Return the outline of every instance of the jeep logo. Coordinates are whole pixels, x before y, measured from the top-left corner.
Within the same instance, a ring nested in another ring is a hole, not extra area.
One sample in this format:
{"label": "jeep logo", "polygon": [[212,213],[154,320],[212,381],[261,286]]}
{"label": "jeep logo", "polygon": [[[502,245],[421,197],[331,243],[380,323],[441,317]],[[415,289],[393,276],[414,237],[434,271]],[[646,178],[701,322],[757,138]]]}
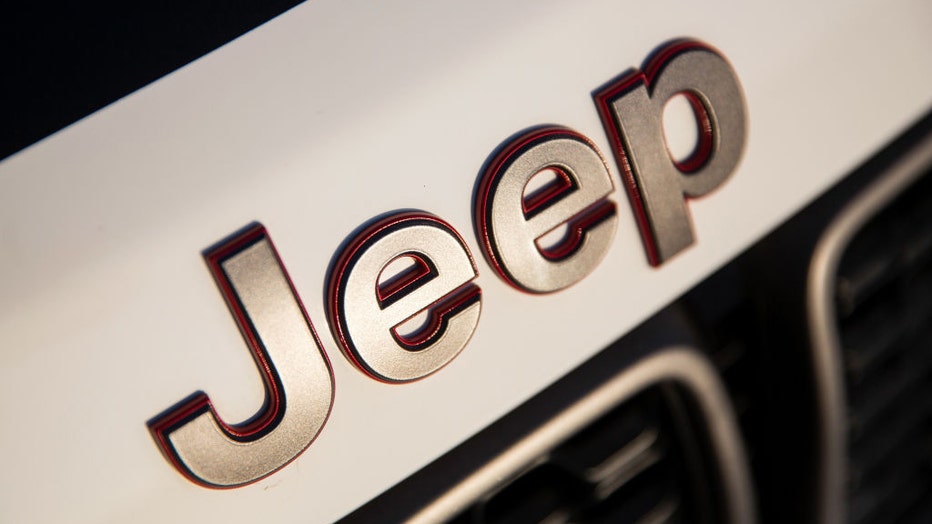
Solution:
{"label": "jeep logo", "polygon": [[[254,482],[278,470],[300,455],[323,429],[333,404],[334,382],[329,361],[266,229],[255,223],[205,252],[206,262],[244,338],[265,383],[266,401],[261,411],[246,423],[228,424],[219,418],[206,394],[198,392],[148,422],[155,441],[171,463],[191,481],[206,487],[231,488]],[[731,65],[717,51],[697,41],[681,40],[663,46],[640,71],[633,70],[595,92],[594,99],[640,230],[649,263],[658,267],[696,241],[685,201],[708,194],[726,181],[736,169],[746,142],[746,113],[743,92]],[[365,375],[385,383],[404,383],[425,378],[448,364],[466,347],[480,319],[482,292],[476,281],[480,269],[456,228],[429,212],[409,211],[386,214],[359,229],[334,256],[327,283],[326,302],[328,326],[346,358]],[[573,285],[589,275],[605,256],[615,236],[617,216],[613,179],[600,150],[584,135],[560,126],[542,126],[522,132],[502,144],[483,169],[475,197],[474,226],[484,257],[501,279],[516,289],[533,294],[552,293]],[[667,148],[662,119],[666,103],[677,94],[687,97],[697,122],[699,141],[686,159],[674,159]]]}

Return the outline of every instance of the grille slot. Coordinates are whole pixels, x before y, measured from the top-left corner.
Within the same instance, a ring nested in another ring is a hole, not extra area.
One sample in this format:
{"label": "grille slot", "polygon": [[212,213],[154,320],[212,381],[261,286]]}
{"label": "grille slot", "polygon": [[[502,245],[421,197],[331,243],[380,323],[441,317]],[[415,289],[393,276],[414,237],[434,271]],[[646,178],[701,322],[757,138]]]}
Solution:
{"label": "grille slot", "polygon": [[724,385],[708,357],[683,342],[683,326],[671,312],[645,324],[502,419],[398,485],[345,517],[343,523],[382,521],[477,523],[626,523],[649,524],[676,523],[756,523],[753,491],[742,442]]}
{"label": "grille slot", "polygon": [[631,399],[585,427],[540,458],[536,465],[479,500],[460,514],[453,522],[495,523],[631,522],[680,522],[683,515],[692,515],[689,521],[710,521],[711,514],[699,519],[689,501],[693,494],[685,477],[686,466],[683,455],[690,445],[681,445],[680,440],[687,438],[688,422],[679,420],[674,413],[676,400],[668,397],[678,394],[667,386],[656,386]]}
{"label": "grille slot", "polygon": [[847,399],[848,477],[848,506],[850,522],[857,524],[913,522],[932,511],[932,393],[932,177],[928,173],[869,221],[852,239],[841,258],[835,283],[835,304]]}
{"label": "grille slot", "polygon": [[756,445],[759,441],[761,412],[767,409],[760,406],[765,399],[762,385],[766,383],[766,376],[761,376],[762,359],[761,345],[757,339],[759,330],[758,309],[746,287],[746,277],[739,266],[733,265],[724,268],[691,291],[681,301],[688,317],[694,324],[694,330],[702,336],[701,342],[719,373],[728,391],[747,449],[748,456],[753,468],[757,452]]}

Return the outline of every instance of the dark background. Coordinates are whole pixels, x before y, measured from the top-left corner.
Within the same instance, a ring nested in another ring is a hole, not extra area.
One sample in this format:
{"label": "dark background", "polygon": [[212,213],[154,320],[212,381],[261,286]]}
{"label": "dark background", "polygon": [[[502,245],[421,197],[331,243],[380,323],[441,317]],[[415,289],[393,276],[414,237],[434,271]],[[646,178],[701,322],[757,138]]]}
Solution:
{"label": "dark background", "polygon": [[0,9],[0,156],[1,160],[217,48],[298,4],[299,0],[194,0],[185,2],[62,2],[58,5],[38,2]]}

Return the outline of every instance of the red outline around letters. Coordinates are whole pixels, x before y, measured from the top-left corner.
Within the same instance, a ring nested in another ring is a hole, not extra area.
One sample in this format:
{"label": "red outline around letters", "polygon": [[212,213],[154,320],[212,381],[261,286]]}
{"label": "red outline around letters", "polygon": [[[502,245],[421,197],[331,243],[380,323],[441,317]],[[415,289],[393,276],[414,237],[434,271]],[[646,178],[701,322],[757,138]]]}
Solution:
{"label": "red outline around letters", "polygon": [[[702,42],[689,39],[684,39],[669,43],[650,58],[641,71],[635,69],[593,94],[596,107],[611,144],[614,156],[627,192],[646,251],[649,263],[655,267],[661,264],[655,239],[650,226],[635,176],[628,160],[624,144],[619,132],[619,123],[610,105],[619,95],[642,83],[650,90],[652,83],[668,62],[681,53],[693,50],[701,50],[710,52],[724,59],[723,55],[716,49]],[[670,159],[682,173],[691,173],[701,168],[708,160],[711,154],[713,139],[713,131],[707,108],[702,103],[699,97],[688,91],[680,93],[687,96],[697,118],[700,138],[696,148],[689,158],[680,163]]]}
{"label": "red outline around letters", "polygon": [[[380,382],[391,384],[407,383],[415,381],[397,381],[389,380],[374,373],[355,355],[354,347],[345,332],[342,309],[343,305],[340,299],[340,284],[350,264],[365,246],[377,236],[389,230],[410,222],[429,222],[452,233],[466,252],[474,272],[478,276],[478,268],[464,240],[452,226],[435,215],[419,211],[408,211],[392,214],[376,221],[355,235],[342,250],[334,265],[328,280],[327,293],[327,310],[331,329],[345,356],[353,365],[367,376]],[[449,313],[463,306],[466,300],[481,297],[481,289],[471,281],[426,307],[431,309],[431,319],[426,328],[418,331],[415,335],[415,345],[411,349],[418,349],[442,328]],[[392,334],[400,344],[405,345],[405,338],[398,335],[392,327]],[[438,328],[430,331],[435,321]],[[439,313],[433,310],[441,305]],[[429,331],[428,336],[423,337],[424,331]],[[410,289],[410,282],[403,287]],[[439,316],[439,321],[434,318],[435,314]],[[376,282],[376,292],[378,295],[378,287]]]}
{"label": "red outline around letters", "polygon": [[[405,256],[414,260],[414,265],[406,269],[383,284],[376,283],[376,293],[378,302],[383,309],[397,298],[403,296],[402,291],[435,274],[435,270],[430,263],[419,254],[411,252],[401,255],[395,259]],[[378,278],[381,279],[381,271]],[[381,270],[384,272],[385,268]]]}
{"label": "red outline around letters", "polygon": [[567,236],[557,244],[548,248],[544,248],[539,245],[539,239],[535,243],[538,250],[547,260],[558,261],[566,258],[573,254],[580,246],[586,230],[591,228],[615,214],[616,207],[612,201],[603,198],[579,213],[567,222],[568,230]]}
{"label": "red outline around letters", "polygon": [[[262,410],[244,424],[232,425],[221,420],[207,394],[199,391],[149,422],[149,428],[161,451],[181,474],[198,485],[216,489],[231,489],[245,485],[220,486],[208,483],[197,477],[185,466],[168,439],[171,432],[184,425],[186,421],[205,411],[210,411],[224,433],[233,440],[245,441],[256,440],[274,428],[284,415],[285,399],[278,377],[253,329],[221,265],[223,261],[263,239],[267,240],[288,284],[293,297],[301,311],[316,345],[330,374],[331,392],[331,406],[335,391],[331,364],[272,240],[263,225],[257,223],[238,233],[233,237],[210,249],[203,256],[257,365],[266,390],[266,398]],[[298,457],[300,453],[275,469],[250,483],[258,481],[277,471]]]}
{"label": "red outline around letters", "polygon": [[522,200],[522,208],[525,218],[529,218],[545,207],[549,204],[558,200],[563,195],[573,190],[576,185],[564,169],[554,166],[547,168],[554,171],[556,175],[555,179],[538,190],[529,195],[524,196]]}
{"label": "red outline around letters", "polygon": [[450,315],[465,309],[481,298],[481,291],[479,287],[473,284],[466,284],[444,298],[443,300],[436,302],[430,306],[428,323],[424,327],[409,335],[402,335],[397,332],[398,326],[391,329],[392,336],[401,346],[410,351],[416,351],[425,349],[436,335],[445,329]]}
{"label": "red outline around letters", "polygon": [[[487,260],[499,276],[511,287],[526,293],[535,293],[523,287],[514,280],[501,263],[491,239],[488,226],[489,200],[492,190],[505,168],[516,157],[533,144],[554,137],[568,138],[580,141],[591,147],[605,164],[604,158],[594,143],[585,136],[566,127],[552,125],[535,128],[508,141],[492,159],[483,173],[478,188],[474,214],[478,241]],[[558,260],[570,255],[579,247],[584,231],[579,228],[589,228],[616,212],[616,205],[607,195],[580,212],[568,221],[570,233],[556,248],[543,249],[535,242],[535,246],[543,256],[549,260]],[[522,208],[526,215],[537,207],[553,201],[567,192],[567,188],[557,187],[549,192],[545,186],[546,200],[539,202],[529,210],[524,198],[522,202]],[[557,169],[558,173],[568,177],[558,166],[546,166],[545,168]]]}

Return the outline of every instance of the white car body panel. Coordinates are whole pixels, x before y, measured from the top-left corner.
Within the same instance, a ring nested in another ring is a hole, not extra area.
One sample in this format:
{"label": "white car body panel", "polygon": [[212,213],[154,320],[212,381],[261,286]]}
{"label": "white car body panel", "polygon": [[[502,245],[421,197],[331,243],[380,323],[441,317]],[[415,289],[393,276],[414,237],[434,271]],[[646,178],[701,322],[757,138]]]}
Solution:
{"label": "white car body panel", "polygon": [[[726,3],[515,2],[511,3],[347,2],[309,1],[229,44],[0,163],[0,414],[5,422],[0,444],[7,451],[1,476],[0,522],[150,522],[205,519],[228,522],[328,522],[343,516],[479,430],[606,346],[729,260],[838,180],[932,106],[932,4],[925,1],[746,4]],[[233,490],[206,490],[180,476],[156,448],[145,422],[195,390],[206,391],[226,421],[245,420],[261,407],[264,386],[201,257],[202,250],[254,220],[266,225],[332,363],[336,394],[331,417],[314,443],[290,465],[256,484]],[[689,204],[697,242],[656,269],[649,263],[590,93],[643,60],[660,44],[682,35],[716,46],[731,62],[745,90],[750,125],[745,159],[721,189]],[[323,297],[328,266],[343,241],[360,225],[387,211],[414,208],[436,214],[459,230],[478,262],[484,309],[473,339],[460,356],[440,372],[413,384],[389,385],[365,377],[343,357],[327,325]],[[596,271],[570,289],[541,297],[518,292],[502,282],[482,256],[474,231],[471,204],[480,167],[511,134],[544,122],[565,125],[589,137],[605,155],[614,179],[619,221],[614,244]]]}

